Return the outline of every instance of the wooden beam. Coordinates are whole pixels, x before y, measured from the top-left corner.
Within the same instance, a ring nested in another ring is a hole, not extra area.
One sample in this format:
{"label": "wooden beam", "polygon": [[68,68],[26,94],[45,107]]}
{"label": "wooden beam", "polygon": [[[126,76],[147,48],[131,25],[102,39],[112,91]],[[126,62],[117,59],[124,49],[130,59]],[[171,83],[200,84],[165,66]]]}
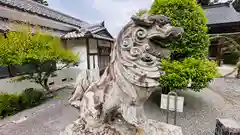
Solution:
{"label": "wooden beam", "polygon": [[214,34],[210,34],[210,36],[222,36],[235,35],[240,35],[240,32],[234,32],[232,33],[226,33]]}
{"label": "wooden beam", "polygon": [[89,51],[89,38],[87,36],[86,40],[87,52],[87,69],[90,69],[90,59],[89,54],[90,56]]}
{"label": "wooden beam", "polygon": [[97,39],[96,38],[97,42],[97,47],[98,55],[97,53],[98,59],[98,66],[100,69],[100,53],[99,44],[99,40]]}

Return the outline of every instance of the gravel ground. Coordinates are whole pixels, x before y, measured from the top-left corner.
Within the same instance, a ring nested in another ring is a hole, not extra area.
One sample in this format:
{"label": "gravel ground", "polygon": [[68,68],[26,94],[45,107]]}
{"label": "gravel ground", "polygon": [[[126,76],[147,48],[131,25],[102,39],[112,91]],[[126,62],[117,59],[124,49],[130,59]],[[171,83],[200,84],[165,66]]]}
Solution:
{"label": "gravel ground", "polygon": [[[236,72],[227,78],[218,78],[213,80],[209,85],[209,87],[200,92],[184,91],[179,94],[184,97],[186,105],[184,107],[184,113],[177,113],[177,125],[182,127],[184,135],[214,135],[215,126],[216,122],[216,118],[230,118],[234,119],[240,123],[240,79],[235,79]],[[166,114],[165,110],[160,109],[159,106],[150,102],[147,102],[145,109],[148,117],[150,118],[159,120],[165,122],[166,120]],[[219,70],[222,75],[229,73],[233,70],[234,66],[228,65],[224,65],[221,67],[219,67]],[[173,117],[173,113],[170,115]],[[171,122],[173,123],[173,119]]]}
{"label": "gravel ground", "polygon": [[227,99],[238,104],[240,104],[240,79],[236,79],[232,77],[230,78],[220,78],[213,80],[209,87],[209,88],[218,93]]}
{"label": "gravel ground", "polygon": [[[73,108],[74,107],[69,106],[67,100],[70,94],[69,88],[65,90],[59,92],[57,97],[39,106],[19,113],[11,117],[9,117],[3,120],[0,120],[0,135],[58,135],[60,131],[64,130],[66,126],[76,120],[78,116],[78,112],[77,109]],[[25,115],[28,118],[24,119]]]}
{"label": "gravel ground", "polygon": [[[181,126],[183,130],[184,135],[214,135],[215,126],[216,122],[216,118],[231,118],[236,120],[240,122],[240,80],[236,80],[234,77],[225,79],[221,78],[216,79],[210,83],[209,88],[204,89],[202,92],[198,92],[186,91],[178,93],[185,98],[185,104],[183,113],[178,113],[177,120],[177,125]],[[166,112],[160,108],[155,104],[148,102],[145,108],[148,117],[150,118],[159,120],[165,122],[166,120]],[[173,113],[170,115],[173,117]],[[173,123],[173,118],[172,120],[171,123]]]}

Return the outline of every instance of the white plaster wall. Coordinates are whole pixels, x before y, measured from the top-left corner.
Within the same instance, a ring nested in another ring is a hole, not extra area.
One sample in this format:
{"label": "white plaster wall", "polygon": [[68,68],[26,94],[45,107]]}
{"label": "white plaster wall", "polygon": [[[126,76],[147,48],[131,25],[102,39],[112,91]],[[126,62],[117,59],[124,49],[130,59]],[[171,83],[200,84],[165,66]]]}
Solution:
{"label": "white plaster wall", "polygon": [[95,59],[95,68],[99,68],[98,61],[98,56],[96,54]]}
{"label": "white plaster wall", "polygon": [[[14,78],[8,78],[4,79],[0,79],[0,92],[15,93],[20,93],[27,88],[42,88],[41,86],[35,83],[31,82],[28,80],[27,80],[20,82],[12,82],[14,83],[9,82],[9,81]],[[54,85],[51,86],[53,87],[61,85],[68,82],[62,82],[62,79],[67,78],[69,83],[70,80],[69,77],[67,73],[67,70],[69,69],[64,69],[60,71],[57,71],[57,76],[55,77],[50,77],[48,83],[50,83],[54,81]]]}
{"label": "white plaster wall", "polygon": [[72,53],[79,54],[79,58],[78,62],[79,62],[78,68],[83,69],[87,69],[87,51],[85,39],[79,39],[75,40],[67,40],[67,48],[71,49],[74,52]]}
{"label": "white plaster wall", "polygon": [[28,82],[30,81],[26,81],[13,83],[8,82],[12,79],[11,78],[7,78],[5,79],[0,79],[0,92],[13,93],[19,93],[23,91],[24,89],[29,88],[41,88],[41,86],[34,83]]}
{"label": "white plaster wall", "polygon": [[89,39],[89,52],[92,53],[98,53],[97,42],[97,40],[95,39]]}

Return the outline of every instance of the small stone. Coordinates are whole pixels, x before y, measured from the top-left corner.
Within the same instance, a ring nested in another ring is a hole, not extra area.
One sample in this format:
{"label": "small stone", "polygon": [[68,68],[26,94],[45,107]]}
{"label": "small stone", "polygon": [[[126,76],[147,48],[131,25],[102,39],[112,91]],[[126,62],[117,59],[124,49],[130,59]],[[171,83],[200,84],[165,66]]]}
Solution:
{"label": "small stone", "polygon": [[215,135],[240,135],[240,125],[235,121],[231,119],[217,119],[215,133]]}

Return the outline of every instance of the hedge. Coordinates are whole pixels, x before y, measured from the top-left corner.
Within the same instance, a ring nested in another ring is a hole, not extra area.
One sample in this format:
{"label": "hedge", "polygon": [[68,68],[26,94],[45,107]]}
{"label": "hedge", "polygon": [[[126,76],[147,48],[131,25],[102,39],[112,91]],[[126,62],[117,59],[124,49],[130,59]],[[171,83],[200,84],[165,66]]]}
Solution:
{"label": "hedge", "polygon": [[237,63],[240,56],[240,53],[238,52],[231,52],[233,53],[224,54],[222,60],[223,58],[223,63],[226,64],[236,65],[236,63]]}
{"label": "hedge", "polygon": [[3,118],[7,116],[13,115],[25,109],[27,109],[36,106],[40,104],[44,101],[44,93],[41,91],[31,88],[26,90],[20,94],[14,94],[0,93],[0,118]]}
{"label": "hedge", "polygon": [[216,67],[216,63],[211,61],[207,60],[208,51],[210,43],[208,32],[208,28],[206,24],[207,19],[203,10],[200,5],[197,4],[196,0],[155,0],[149,12],[151,14],[155,15],[157,14],[164,15],[170,18],[171,24],[174,26],[182,27],[185,30],[181,38],[167,45],[171,51],[171,58],[162,61],[161,67],[165,72],[165,74],[159,78],[160,86],[166,93],[172,90],[181,90],[187,88],[189,83],[192,82],[189,88],[195,91],[199,91],[208,85],[211,80],[219,75]]}
{"label": "hedge", "polygon": [[151,14],[161,14],[165,15],[169,17],[172,25],[181,27],[184,29],[184,33],[182,36],[182,38],[173,43],[169,44],[169,46],[172,52],[172,59],[178,60],[187,57],[198,57],[196,58],[202,57],[200,58],[206,57],[210,43],[209,38],[207,24],[206,26],[207,19],[203,10],[196,2],[196,0],[155,0],[149,12]]}
{"label": "hedge", "polygon": [[[160,77],[160,85],[163,90],[164,94],[169,92],[169,90],[180,89],[189,87],[193,90],[195,91],[199,91],[204,88],[207,87],[208,83],[206,82],[211,82],[212,78],[220,76],[217,71],[216,65],[217,64],[206,59],[204,60],[192,58],[187,58],[182,61],[174,61],[172,62],[168,60],[163,60],[162,63],[163,70],[164,70],[166,74]],[[189,83],[190,84],[192,85],[190,87]]]}

